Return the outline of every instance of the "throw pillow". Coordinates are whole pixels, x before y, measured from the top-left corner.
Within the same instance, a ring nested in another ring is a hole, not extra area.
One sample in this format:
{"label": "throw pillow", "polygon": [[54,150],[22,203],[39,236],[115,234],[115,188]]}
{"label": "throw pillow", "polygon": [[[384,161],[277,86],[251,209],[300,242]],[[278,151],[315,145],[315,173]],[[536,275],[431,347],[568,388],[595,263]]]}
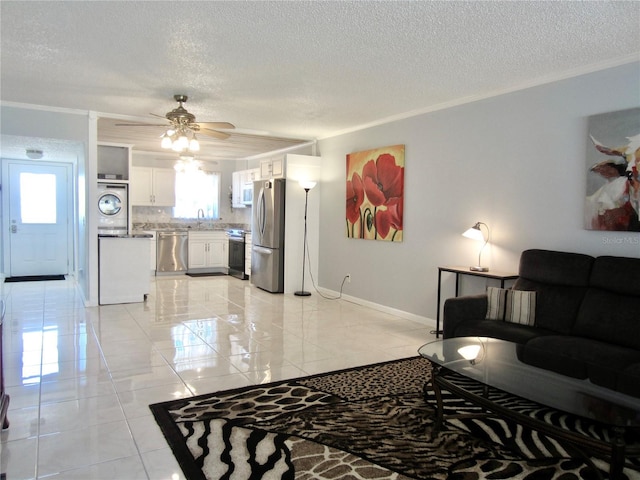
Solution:
{"label": "throw pillow", "polygon": [[505,318],[506,299],[508,290],[495,287],[487,287],[488,303],[487,313],[485,318],[488,320],[504,320]]}
{"label": "throw pillow", "polygon": [[535,321],[536,297],[536,291],[509,290],[506,301],[506,307],[504,321],[526,325],[534,325]]}

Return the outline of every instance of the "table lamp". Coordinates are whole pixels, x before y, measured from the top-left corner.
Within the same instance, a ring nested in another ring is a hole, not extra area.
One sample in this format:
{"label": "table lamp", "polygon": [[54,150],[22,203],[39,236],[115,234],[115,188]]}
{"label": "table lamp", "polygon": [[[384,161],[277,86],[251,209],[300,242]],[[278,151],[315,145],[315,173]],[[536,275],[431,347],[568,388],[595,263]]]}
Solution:
{"label": "table lamp", "polygon": [[[481,254],[483,249],[488,242],[489,234],[489,228],[485,223],[481,222],[477,222],[476,224],[467,230],[462,234],[464,237],[472,239],[478,241],[483,242],[478,255],[478,265],[469,267],[471,271],[485,272],[489,271],[489,268],[481,266]],[[487,229],[486,238],[481,229],[481,224]]]}

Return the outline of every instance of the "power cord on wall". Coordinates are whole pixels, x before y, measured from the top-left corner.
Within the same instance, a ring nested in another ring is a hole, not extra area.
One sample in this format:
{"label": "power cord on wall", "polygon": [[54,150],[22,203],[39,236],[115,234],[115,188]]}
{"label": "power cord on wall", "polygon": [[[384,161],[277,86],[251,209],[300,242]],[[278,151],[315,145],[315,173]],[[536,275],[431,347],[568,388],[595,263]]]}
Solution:
{"label": "power cord on wall", "polygon": [[348,278],[347,274],[343,279],[340,288],[338,297],[330,297],[325,295],[319,291],[316,285],[311,268],[311,263],[308,243],[308,239],[305,245],[307,266],[314,290],[323,298],[330,300],[337,300],[342,298],[342,293],[344,285]]}

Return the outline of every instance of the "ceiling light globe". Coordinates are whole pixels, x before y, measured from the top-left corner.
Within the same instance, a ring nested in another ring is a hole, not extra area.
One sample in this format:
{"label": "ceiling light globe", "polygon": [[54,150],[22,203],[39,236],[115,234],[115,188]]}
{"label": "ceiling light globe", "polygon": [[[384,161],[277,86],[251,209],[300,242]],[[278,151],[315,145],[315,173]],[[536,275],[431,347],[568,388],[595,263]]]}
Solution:
{"label": "ceiling light globe", "polygon": [[192,152],[197,152],[200,150],[200,146],[198,141],[196,141],[198,140],[194,138],[190,140],[188,149]]}
{"label": "ceiling light globe", "polygon": [[183,134],[178,137],[177,142],[180,146],[181,149],[185,149],[188,148],[189,144],[189,140],[187,136]]}
{"label": "ceiling light globe", "polygon": [[170,137],[165,135],[162,139],[161,142],[161,147],[165,149],[169,149],[173,147],[172,146],[173,143]]}

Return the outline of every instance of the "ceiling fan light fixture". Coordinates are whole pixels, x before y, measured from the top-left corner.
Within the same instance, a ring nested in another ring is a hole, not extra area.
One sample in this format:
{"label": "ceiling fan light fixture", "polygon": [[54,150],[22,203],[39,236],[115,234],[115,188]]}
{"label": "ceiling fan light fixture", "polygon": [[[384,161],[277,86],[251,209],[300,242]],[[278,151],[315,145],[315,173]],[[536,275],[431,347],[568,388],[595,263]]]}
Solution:
{"label": "ceiling fan light fixture", "polygon": [[200,150],[200,146],[199,143],[194,134],[193,138],[189,141],[188,151],[189,150],[191,152],[197,152]]}
{"label": "ceiling fan light fixture", "polygon": [[189,144],[189,140],[185,133],[181,133],[177,141],[182,150],[188,148]]}
{"label": "ceiling fan light fixture", "polygon": [[168,149],[172,148],[173,142],[167,131],[163,136],[161,142],[161,148]]}

